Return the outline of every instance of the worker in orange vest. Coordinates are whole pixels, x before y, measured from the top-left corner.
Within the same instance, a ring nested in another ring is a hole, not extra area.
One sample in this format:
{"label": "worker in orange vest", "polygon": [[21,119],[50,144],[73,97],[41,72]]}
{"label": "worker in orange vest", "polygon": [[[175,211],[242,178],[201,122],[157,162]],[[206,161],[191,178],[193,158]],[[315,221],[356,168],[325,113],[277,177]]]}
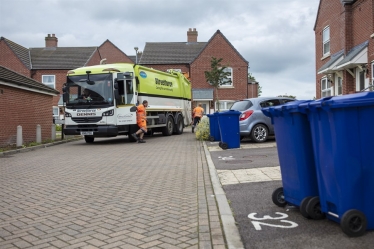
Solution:
{"label": "worker in orange vest", "polygon": [[194,133],[194,129],[196,126],[200,121],[204,113],[204,109],[202,108],[202,104],[200,103],[199,102],[198,106],[193,109],[193,118],[192,133]]}
{"label": "worker in orange vest", "polygon": [[[135,133],[131,134],[133,138],[135,138],[138,142],[139,143],[143,143],[147,142],[143,140],[144,135],[147,131],[147,122],[146,107],[148,106],[148,102],[147,100],[143,100],[142,104],[138,105],[137,108],[137,125],[139,126],[139,130]],[[139,135],[139,139],[138,137]]]}

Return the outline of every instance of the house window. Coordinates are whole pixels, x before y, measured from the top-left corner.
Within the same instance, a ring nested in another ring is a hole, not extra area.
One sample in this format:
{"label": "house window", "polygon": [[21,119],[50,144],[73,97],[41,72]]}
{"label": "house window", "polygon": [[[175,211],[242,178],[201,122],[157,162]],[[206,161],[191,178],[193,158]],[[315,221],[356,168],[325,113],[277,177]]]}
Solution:
{"label": "house window", "polygon": [[323,54],[324,56],[329,54],[330,52],[330,30],[328,25],[323,31]]}
{"label": "house window", "polygon": [[[226,111],[230,109],[235,102],[234,100],[220,100],[219,103],[219,107],[220,111]],[[216,101],[216,110],[218,110],[218,106]]]}
{"label": "house window", "polygon": [[53,106],[53,118],[55,119],[59,119],[59,107],[55,106]]}
{"label": "house window", "polygon": [[331,96],[332,92],[331,86],[331,82],[326,78],[328,77],[325,77],[321,79],[321,96],[324,97]]}
{"label": "house window", "polygon": [[341,77],[337,77],[336,84],[336,91],[337,95],[342,95],[342,79]]}
{"label": "house window", "polygon": [[365,71],[363,70],[361,71],[359,71],[358,74],[359,78],[358,76],[358,91],[364,90],[365,88]]}
{"label": "house window", "polygon": [[233,79],[232,68],[230,67],[228,67],[224,69],[224,72],[228,72],[229,74],[227,75],[227,79],[225,80],[224,81],[221,85],[221,87],[232,87],[233,85]]}
{"label": "house window", "polygon": [[42,83],[46,85],[47,86],[51,87],[51,88],[55,89],[55,75],[42,75]]}

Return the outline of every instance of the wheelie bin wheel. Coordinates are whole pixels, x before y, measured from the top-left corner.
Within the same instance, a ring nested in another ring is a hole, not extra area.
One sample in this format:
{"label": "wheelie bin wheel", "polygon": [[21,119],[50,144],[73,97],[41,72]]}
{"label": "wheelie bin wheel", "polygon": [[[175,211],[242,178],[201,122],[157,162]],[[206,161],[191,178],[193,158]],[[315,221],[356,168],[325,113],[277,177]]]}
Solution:
{"label": "wheelie bin wheel", "polygon": [[306,197],[301,201],[299,209],[301,214],[304,218],[310,219],[311,218],[307,212],[307,209],[306,209],[309,202],[312,198],[312,196],[307,196],[309,197]]}
{"label": "wheelie bin wheel", "polygon": [[215,142],[215,138],[212,136],[210,136],[209,139],[209,141],[213,142],[214,140]]}
{"label": "wheelie bin wheel", "polygon": [[219,145],[220,148],[222,146],[222,142],[220,140]]}
{"label": "wheelie bin wheel", "polygon": [[307,204],[306,209],[307,214],[313,219],[316,220],[320,220],[325,218],[325,214],[321,211],[320,200],[318,196],[314,197],[312,197]]}
{"label": "wheelie bin wheel", "polygon": [[357,237],[362,236],[365,232],[367,228],[367,220],[365,216],[361,211],[353,209],[346,211],[342,216],[340,225],[343,232],[350,237]]}
{"label": "wheelie bin wheel", "polygon": [[283,187],[282,187],[275,189],[273,192],[272,196],[272,200],[274,204],[280,207],[284,207],[288,204],[287,203],[284,198],[284,194]]}
{"label": "wheelie bin wheel", "polygon": [[221,143],[221,148],[224,150],[228,149],[228,144],[224,142]]}

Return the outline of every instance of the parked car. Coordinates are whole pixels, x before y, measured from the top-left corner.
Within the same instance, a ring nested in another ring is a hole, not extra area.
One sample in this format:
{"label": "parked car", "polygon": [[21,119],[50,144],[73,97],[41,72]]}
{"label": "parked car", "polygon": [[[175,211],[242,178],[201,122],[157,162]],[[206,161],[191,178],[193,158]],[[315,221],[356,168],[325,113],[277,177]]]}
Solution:
{"label": "parked car", "polygon": [[274,135],[274,128],[271,123],[271,119],[263,114],[261,110],[263,107],[267,107],[281,105],[296,100],[292,98],[282,97],[258,97],[254,98],[245,99],[238,101],[234,103],[230,110],[234,110],[242,112],[239,119],[240,131],[241,140],[245,137],[250,137],[251,140],[258,143],[265,142],[269,136]]}

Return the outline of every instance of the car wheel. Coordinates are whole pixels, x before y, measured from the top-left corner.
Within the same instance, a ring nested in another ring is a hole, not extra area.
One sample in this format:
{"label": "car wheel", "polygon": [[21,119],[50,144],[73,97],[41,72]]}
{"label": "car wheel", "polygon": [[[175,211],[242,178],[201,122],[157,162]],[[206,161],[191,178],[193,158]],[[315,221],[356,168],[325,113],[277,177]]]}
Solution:
{"label": "car wheel", "polygon": [[251,139],[252,140],[257,143],[265,142],[267,140],[268,136],[268,129],[265,125],[261,124],[258,124],[253,127],[253,128],[250,135]]}
{"label": "car wheel", "polygon": [[357,237],[362,236],[365,232],[367,228],[367,220],[365,216],[361,211],[353,209],[351,209],[344,213],[342,217],[341,222],[340,224],[343,232],[347,235],[351,237]]}

